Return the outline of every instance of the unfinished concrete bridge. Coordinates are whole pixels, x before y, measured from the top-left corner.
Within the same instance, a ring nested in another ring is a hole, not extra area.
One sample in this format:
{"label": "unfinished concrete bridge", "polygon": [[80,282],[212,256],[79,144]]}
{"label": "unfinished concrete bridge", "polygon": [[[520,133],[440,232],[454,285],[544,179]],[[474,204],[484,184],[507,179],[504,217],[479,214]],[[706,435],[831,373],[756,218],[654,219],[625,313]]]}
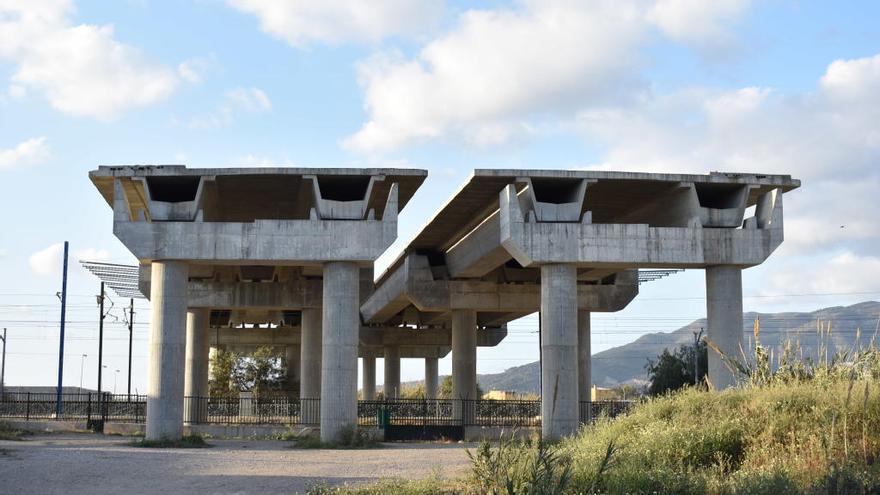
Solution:
{"label": "unfinished concrete bridge", "polygon": [[[452,352],[454,417],[463,417],[476,394],[476,346],[495,346],[505,338],[507,322],[540,311],[542,330],[542,431],[545,439],[573,433],[578,428],[579,404],[590,399],[590,313],[620,311],[638,294],[639,268],[701,268],[706,270],[708,337],[726,356],[737,356],[742,342],[742,269],[762,263],[783,241],[783,194],[801,185],[789,176],[723,173],[699,175],[533,170],[477,170],[403,250],[387,270],[374,280],[373,264],[397,237],[397,218],[428,174],[416,169],[264,168],[191,169],[181,166],[102,166],[89,176],[113,210],[114,233],[139,261],[141,289],[152,301],[146,432],[148,439],[179,438],[184,430],[184,396],[207,396],[210,346],[283,346],[303,399],[320,399],[319,423],[322,440],[332,441],[357,424],[358,362],[361,358],[364,398],[376,397],[376,357],[384,357],[385,397],[396,397],[400,390],[400,358],[424,358],[427,397],[437,397],[437,360]],[[709,355],[709,381],[718,389],[736,385],[736,378],[714,350]],[[241,324],[272,324],[272,330],[243,328]],[[754,216],[745,219],[747,208],[754,207]]]}

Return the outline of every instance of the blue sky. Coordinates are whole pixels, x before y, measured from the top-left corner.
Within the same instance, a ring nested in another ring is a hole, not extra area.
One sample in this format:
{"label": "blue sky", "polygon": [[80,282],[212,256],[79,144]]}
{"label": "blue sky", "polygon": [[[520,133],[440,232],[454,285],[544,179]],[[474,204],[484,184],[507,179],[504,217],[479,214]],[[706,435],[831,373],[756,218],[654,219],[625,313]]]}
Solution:
{"label": "blue sky", "polygon": [[[745,272],[746,310],[807,310],[880,298],[880,224],[873,212],[880,185],[880,10],[877,2],[717,1],[676,0],[463,2],[389,0],[301,2],[250,0],[136,1],[0,0],[0,273],[0,326],[9,327],[7,378],[9,384],[51,384],[57,371],[58,243],[69,239],[74,257],[135,262],[111,232],[111,212],[86,177],[100,163],[182,163],[192,166],[331,166],[376,165],[426,168],[430,178],[401,216],[399,245],[408,239],[476,167],[587,168],[680,172],[755,171],[790,174],[805,181],[802,189],[786,197],[786,242],[766,264]],[[703,274],[695,270],[647,285],[626,311],[594,317],[594,352],[630,341],[642,332],[671,330],[705,314]],[[97,281],[74,264],[71,270],[71,307],[65,384],[79,384],[81,354],[87,354],[84,384],[95,386]],[[493,372],[538,359],[534,317],[513,323],[511,336],[497,349],[480,350],[478,372]],[[145,389],[147,317],[146,304],[138,303],[133,386]],[[116,322],[108,324],[107,384],[117,368],[125,375],[125,331]],[[423,365],[416,361],[404,363],[403,379],[420,378]]]}

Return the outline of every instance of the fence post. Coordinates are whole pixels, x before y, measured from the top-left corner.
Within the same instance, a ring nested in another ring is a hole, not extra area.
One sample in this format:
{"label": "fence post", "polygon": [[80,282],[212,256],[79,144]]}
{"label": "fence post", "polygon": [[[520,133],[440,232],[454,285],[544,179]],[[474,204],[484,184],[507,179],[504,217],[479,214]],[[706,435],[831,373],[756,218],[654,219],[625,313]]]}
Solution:
{"label": "fence post", "polygon": [[26,421],[29,420],[30,407],[31,397],[31,392],[27,392],[26,414]]}

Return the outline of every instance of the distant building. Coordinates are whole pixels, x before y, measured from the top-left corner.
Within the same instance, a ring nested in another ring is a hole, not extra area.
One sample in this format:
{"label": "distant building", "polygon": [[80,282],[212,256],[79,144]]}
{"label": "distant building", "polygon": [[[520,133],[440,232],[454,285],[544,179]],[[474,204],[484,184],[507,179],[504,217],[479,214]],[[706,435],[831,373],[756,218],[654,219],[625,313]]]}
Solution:
{"label": "distant building", "polygon": [[610,388],[600,387],[593,385],[591,389],[591,400],[594,401],[621,400],[622,398],[621,394],[619,389],[614,389]]}

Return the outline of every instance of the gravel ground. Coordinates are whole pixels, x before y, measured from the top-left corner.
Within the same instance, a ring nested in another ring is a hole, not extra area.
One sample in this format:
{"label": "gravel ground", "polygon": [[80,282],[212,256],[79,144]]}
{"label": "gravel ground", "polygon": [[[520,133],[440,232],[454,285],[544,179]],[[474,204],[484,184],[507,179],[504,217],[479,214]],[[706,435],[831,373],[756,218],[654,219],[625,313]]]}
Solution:
{"label": "gravel ground", "polygon": [[212,447],[204,449],[150,449],[129,446],[130,438],[87,434],[32,435],[24,441],[0,441],[0,493],[81,494],[120,494],[131,495],[160,493],[166,495],[182,493],[236,494],[302,493],[310,486],[321,481],[331,484],[356,483],[394,477],[413,479],[434,476],[448,477],[463,474],[470,465],[463,445],[425,443],[383,444],[383,448],[362,450],[291,450],[288,442],[266,440],[208,440]]}

